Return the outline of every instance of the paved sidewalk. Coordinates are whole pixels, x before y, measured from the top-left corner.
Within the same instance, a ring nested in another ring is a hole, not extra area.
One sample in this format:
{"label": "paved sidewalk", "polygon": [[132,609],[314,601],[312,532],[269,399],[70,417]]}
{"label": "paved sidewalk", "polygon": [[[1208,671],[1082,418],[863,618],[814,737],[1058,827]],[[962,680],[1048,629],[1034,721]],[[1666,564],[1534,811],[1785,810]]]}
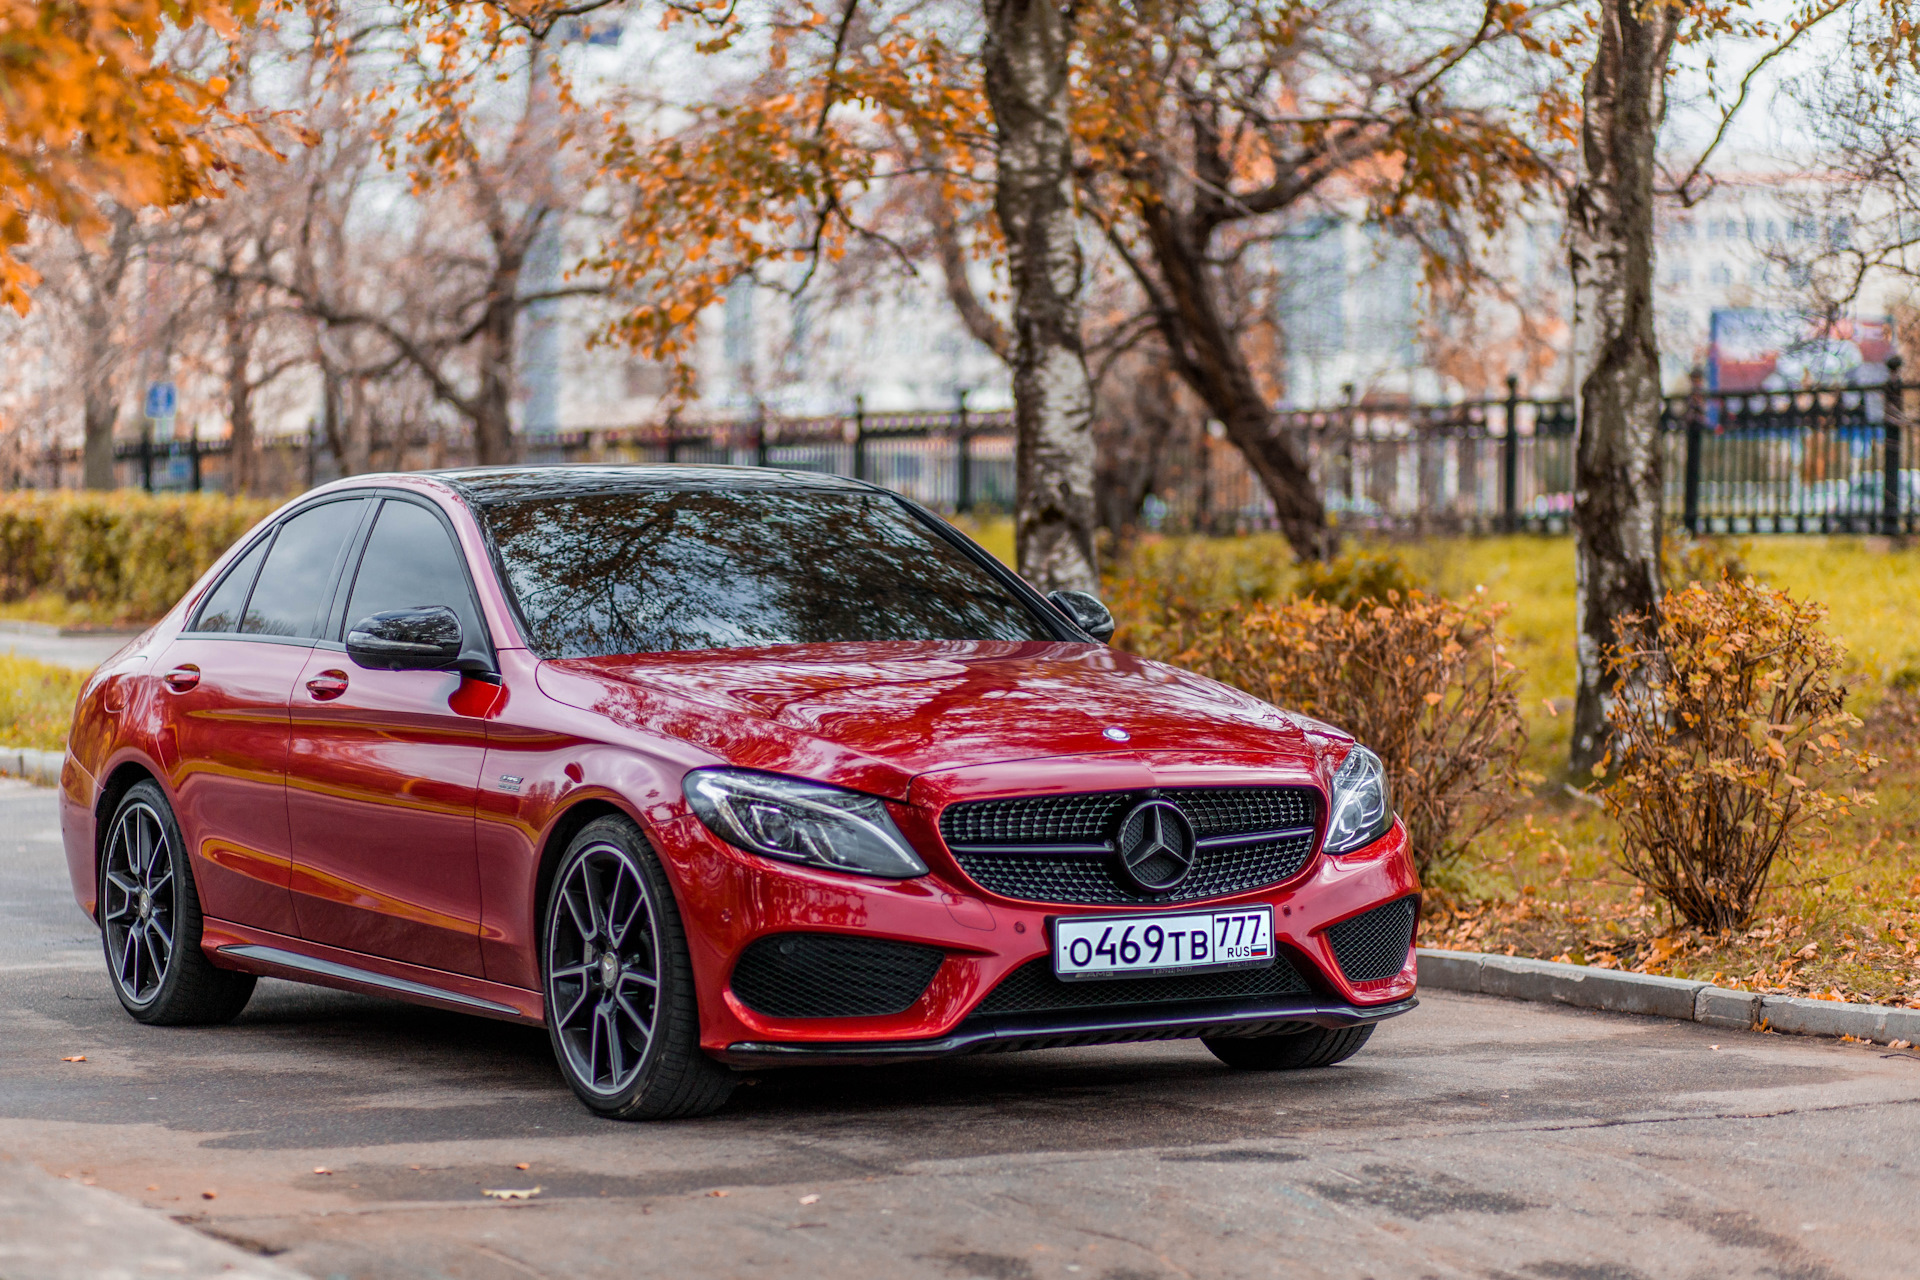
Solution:
{"label": "paved sidewalk", "polygon": [[51,628],[40,628],[24,624],[0,622],[0,652],[9,652],[39,661],[89,672],[127,643],[134,633],[63,635]]}
{"label": "paved sidewalk", "polygon": [[297,1273],[169,1220],[164,1214],[141,1208],[105,1190],[50,1176],[12,1157],[0,1153],[0,1280],[133,1280],[220,1277],[224,1280],[294,1280]]}

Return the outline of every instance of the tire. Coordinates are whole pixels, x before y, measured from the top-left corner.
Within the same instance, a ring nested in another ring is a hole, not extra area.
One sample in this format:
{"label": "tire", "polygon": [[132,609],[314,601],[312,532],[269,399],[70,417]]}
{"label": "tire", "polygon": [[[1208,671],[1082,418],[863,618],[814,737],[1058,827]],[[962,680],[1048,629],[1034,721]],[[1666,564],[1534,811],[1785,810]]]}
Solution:
{"label": "tire", "polygon": [[1241,1038],[1215,1037],[1203,1038],[1202,1043],[1222,1062],[1235,1069],[1265,1071],[1306,1069],[1330,1066],[1352,1057],[1367,1043],[1374,1029],[1372,1024],[1341,1028],[1317,1028],[1292,1034]]}
{"label": "tire", "polygon": [[100,862],[98,912],[110,980],[123,1007],[137,1021],[151,1025],[214,1025],[228,1023],[244,1009],[255,989],[255,976],[215,967],[202,949],[203,921],[187,849],[163,790],[149,779],[132,785],[113,813]]}
{"label": "tire", "polygon": [[698,1009],[685,934],[668,880],[642,833],[625,818],[605,817],[588,824],[571,841],[552,882],[541,931],[543,987],[550,1038],[563,1076],[584,1105],[601,1116],[622,1120],[689,1118],[713,1113],[726,1103],[736,1083],[733,1073],[700,1050]]}

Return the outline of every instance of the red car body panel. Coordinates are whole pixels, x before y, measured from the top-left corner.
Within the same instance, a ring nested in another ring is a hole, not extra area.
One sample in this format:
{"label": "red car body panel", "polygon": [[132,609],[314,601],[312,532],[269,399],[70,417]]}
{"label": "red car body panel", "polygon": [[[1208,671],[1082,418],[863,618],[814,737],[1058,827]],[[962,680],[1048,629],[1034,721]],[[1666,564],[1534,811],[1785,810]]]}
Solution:
{"label": "red car body panel", "polygon": [[[180,635],[192,608],[237,551],[229,552],[163,620],[100,667],[80,696],[63,780],[61,817],[76,900],[93,915],[102,803],[131,768],[158,778],[178,816],[208,917],[205,948],[218,964],[536,1022],[542,1019],[539,935],[543,874],[585,814],[618,810],[638,822],[662,860],[686,926],[700,1005],[702,1047],[725,1058],[743,1044],[848,1045],[935,1040],[952,1032],[1002,976],[1047,952],[1050,918],[1166,909],[1043,905],[993,895],[965,875],[939,836],[939,811],[960,800],[1177,786],[1300,785],[1324,793],[1348,738],[1209,680],[1091,642],[920,642],[807,645],[541,662],[526,646],[481,529],[452,485],[428,475],[359,477],[328,488],[376,488],[425,495],[449,517],[470,568],[498,667],[498,683],[444,672],[365,670],[336,646]],[[689,811],[681,791],[686,772],[719,764],[792,775],[879,795],[929,868],[924,876],[892,881],[779,862],[722,843]],[[774,1019],[744,1006],[727,985],[735,959],[757,937],[790,930],[844,932],[937,945],[948,954],[920,1000],[899,1015]],[[1288,881],[1203,904],[1274,903],[1276,940],[1325,999],[1358,1010],[1407,1004],[1416,986],[1411,952],[1398,976],[1349,984],[1326,941],[1329,926],[1419,890],[1399,823],[1384,838],[1346,857],[1315,853]]]}

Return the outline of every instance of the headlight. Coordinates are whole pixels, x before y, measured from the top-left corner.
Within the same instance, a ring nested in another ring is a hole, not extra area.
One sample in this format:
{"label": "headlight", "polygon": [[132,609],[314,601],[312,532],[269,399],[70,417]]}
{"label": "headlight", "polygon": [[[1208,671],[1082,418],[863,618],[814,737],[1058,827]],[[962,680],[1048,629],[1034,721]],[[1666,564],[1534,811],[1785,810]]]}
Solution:
{"label": "headlight", "polygon": [[879,799],[838,788],[770,774],[725,769],[695,770],[685,777],[685,793],[691,809],[716,836],[740,848],[766,856],[839,870],[897,878],[925,875],[927,868],[898,830]]}
{"label": "headlight", "polygon": [[1384,768],[1378,756],[1367,748],[1355,744],[1335,773],[1332,786],[1331,816],[1324,848],[1328,853],[1337,854],[1350,852],[1377,840],[1389,830],[1394,820]]}

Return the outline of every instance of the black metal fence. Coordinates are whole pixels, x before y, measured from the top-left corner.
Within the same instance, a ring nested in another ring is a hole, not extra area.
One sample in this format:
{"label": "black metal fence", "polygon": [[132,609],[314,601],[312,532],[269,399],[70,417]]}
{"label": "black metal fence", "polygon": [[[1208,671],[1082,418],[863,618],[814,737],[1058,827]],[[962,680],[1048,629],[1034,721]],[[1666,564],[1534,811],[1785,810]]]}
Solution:
{"label": "black metal fence", "polygon": [[[1883,386],[1710,393],[1700,387],[1664,402],[1660,423],[1665,510],[1692,533],[1911,533],[1920,517],[1920,471],[1901,462],[1907,394],[1895,358]],[[1436,406],[1355,404],[1283,415],[1282,421],[1308,455],[1330,511],[1349,526],[1399,530],[1447,528],[1474,532],[1565,529],[1573,506],[1574,406],[1569,400],[1522,398],[1511,379],[1506,399]]]}
{"label": "black metal fence", "polygon": [[[1695,533],[1912,533],[1920,523],[1920,466],[1908,458],[1906,388],[1896,358],[1883,386],[1710,393],[1701,388],[1665,401],[1660,424],[1667,512]],[[1344,527],[1397,533],[1565,530],[1573,505],[1574,411],[1566,399],[1521,397],[1511,379],[1506,397],[1435,405],[1356,402],[1278,414],[1277,424],[1305,457],[1331,516]],[[1012,426],[1008,413],[969,413],[964,407],[952,413],[868,414],[792,419],[763,415],[746,421],[594,429],[522,439],[527,462],[724,462],[836,473],[869,479],[948,512],[1008,510],[1015,490]],[[1273,527],[1273,505],[1235,448],[1197,422],[1162,449],[1141,518],[1150,527],[1223,531]],[[138,441],[116,446],[121,483],[153,489],[225,488],[225,441]],[[299,490],[338,475],[332,454],[311,437],[275,440],[263,449],[262,474],[269,490]],[[417,440],[380,452],[380,469],[459,465],[468,460],[438,440]],[[28,482],[47,487],[78,482],[79,453],[72,449],[51,451]]]}

